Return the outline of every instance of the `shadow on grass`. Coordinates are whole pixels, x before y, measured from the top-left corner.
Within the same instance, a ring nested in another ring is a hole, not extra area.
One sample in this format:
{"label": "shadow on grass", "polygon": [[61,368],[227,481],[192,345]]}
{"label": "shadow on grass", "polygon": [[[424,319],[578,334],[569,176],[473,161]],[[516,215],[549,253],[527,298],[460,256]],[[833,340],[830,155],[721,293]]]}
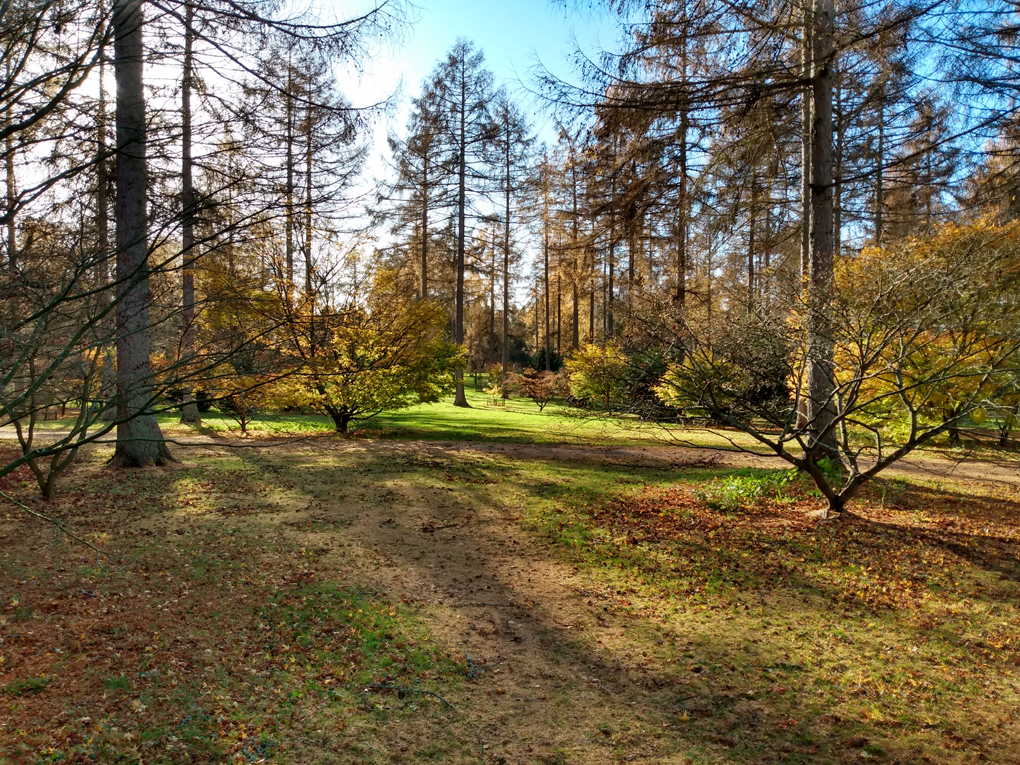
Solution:
{"label": "shadow on grass", "polygon": [[[230,453],[204,456],[186,471],[99,472],[69,493],[66,515],[89,534],[115,534],[140,562],[114,584],[98,570],[80,573],[87,585],[63,588],[91,642],[74,647],[84,657],[117,652],[94,667],[130,667],[133,696],[151,711],[161,692],[173,696],[173,714],[146,729],[162,748],[187,734],[200,737],[191,751],[168,749],[168,761],[186,761],[204,740],[210,751],[302,761],[302,731],[322,723],[315,715],[346,661],[379,671],[375,678],[400,677],[416,638],[406,621],[322,658],[315,644],[358,626],[358,608],[387,615],[400,598],[367,568],[353,572],[358,586],[335,599],[321,578],[337,575],[318,561],[323,537],[357,548],[384,567],[439,593],[472,591],[507,608],[477,607],[470,618],[492,630],[493,653],[524,656],[543,672],[573,678],[560,694],[541,704],[532,693],[516,706],[496,708],[497,698],[451,697],[477,725],[452,728],[453,743],[430,757],[449,762],[476,760],[476,737],[514,761],[558,761],[550,740],[574,741],[576,759],[649,761],[678,754],[698,762],[860,762],[862,755],[912,761],[964,762],[981,755],[1006,763],[1018,741],[1015,728],[994,726],[1017,699],[1004,680],[1016,665],[1016,646],[996,649],[1001,637],[987,614],[998,607],[995,623],[1016,627],[1017,592],[1009,555],[1016,559],[1016,502],[904,485],[866,498],[859,518],[824,526],[803,517],[796,497],[730,512],[712,511],[678,480],[698,483],[722,472],[705,469],[659,469],[453,453],[425,445],[369,443],[353,452],[317,444],[247,453],[244,468]],[[488,553],[509,547],[499,527],[473,522],[473,509],[485,507],[516,519],[588,574],[565,588],[581,616],[571,630],[558,622],[557,602],[533,602],[533,592],[509,578]],[[372,701],[342,707],[348,725],[364,725],[368,739],[386,742],[393,714]],[[52,685],[39,693],[36,716],[87,737],[85,702],[69,702],[67,718],[56,718]],[[460,657],[438,652],[416,671],[455,689]],[[152,712],[134,712],[123,693],[97,707],[115,728]],[[470,582],[454,581],[462,573],[434,565],[467,547]],[[412,512],[458,526],[444,537],[427,531]],[[178,685],[161,685],[140,673],[176,666]],[[47,563],[26,559],[17,577],[45,574]],[[221,742],[212,738],[218,716],[230,721]],[[379,749],[344,750],[369,763]],[[105,744],[123,752],[136,744],[114,737]],[[291,498],[294,506],[254,500],[269,495]],[[473,681],[488,692],[496,689],[492,674]],[[116,682],[112,676],[90,678],[88,688]]]}
{"label": "shadow on grass", "polygon": [[[1013,541],[994,554],[981,533],[954,532],[951,538],[911,524],[914,516],[849,519],[847,523],[822,525],[806,518],[797,502],[756,506],[730,514],[710,510],[685,487],[670,486],[677,474],[653,469],[448,454],[438,450],[407,454],[394,444],[386,455],[359,454],[356,471],[381,487],[393,480],[447,483],[466,508],[497,505],[510,517],[526,507],[524,524],[561,546],[562,554],[597,577],[576,595],[590,606],[583,638],[556,628],[542,603],[525,608],[530,592],[518,589],[482,554],[472,558],[473,585],[488,600],[514,603],[514,619],[538,615],[538,621],[514,651],[527,652],[539,663],[559,649],[573,675],[598,677],[612,698],[584,702],[604,705],[607,716],[630,714],[669,730],[670,747],[691,757],[739,762],[858,762],[862,753],[951,762],[986,753],[1001,756],[1017,742],[979,714],[968,715],[963,702],[976,694],[1005,716],[1009,705],[996,694],[1015,699],[1000,671],[1016,666],[1016,648],[1010,645],[978,658],[973,652],[1004,637],[989,634],[988,609],[1017,603],[1016,588],[992,589],[993,581],[956,581],[961,565],[995,573],[1015,548]],[[429,565],[441,544],[430,536],[385,547],[388,567],[411,572],[439,592],[457,589],[449,574]],[[640,646],[648,661],[624,660],[622,649],[595,650],[604,629],[622,618],[644,635]],[[367,547],[386,545],[390,537],[372,532],[400,517],[400,506],[391,506],[369,523],[362,514],[376,512],[364,504],[352,509]],[[508,543],[469,523],[473,548],[495,550]],[[300,466],[310,485],[326,485],[339,468]],[[440,504],[430,511],[440,520],[467,522],[463,511]],[[957,559],[953,544],[983,550],[975,561]],[[720,474],[703,469],[679,474],[689,481]],[[918,499],[922,504],[948,502],[944,491]],[[961,668],[952,678],[944,675],[947,661]],[[500,615],[491,615],[492,631],[499,634]]]}

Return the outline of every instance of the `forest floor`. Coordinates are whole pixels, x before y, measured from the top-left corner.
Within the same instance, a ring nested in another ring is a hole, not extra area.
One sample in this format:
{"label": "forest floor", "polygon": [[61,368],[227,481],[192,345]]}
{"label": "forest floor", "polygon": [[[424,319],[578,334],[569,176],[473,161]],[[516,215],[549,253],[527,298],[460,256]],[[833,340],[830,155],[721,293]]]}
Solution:
{"label": "forest floor", "polygon": [[96,445],[79,457],[52,503],[37,501],[25,469],[0,480],[0,490],[60,520],[77,535],[112,555],[101,556],[13,506],[0,508],[0,762],[533,763],[1020,763],[1020,492],[1011,460],[953,463],[932,454],[869,488],[840,522],[819,523],[804,512],[820,504],[808,486],[765,457],[622,442],[573,445],[440,440],[438,430],[430,440],[350,439],[264,440],[178,433],[179,467],[133,471],[107,469],[108,445]]}

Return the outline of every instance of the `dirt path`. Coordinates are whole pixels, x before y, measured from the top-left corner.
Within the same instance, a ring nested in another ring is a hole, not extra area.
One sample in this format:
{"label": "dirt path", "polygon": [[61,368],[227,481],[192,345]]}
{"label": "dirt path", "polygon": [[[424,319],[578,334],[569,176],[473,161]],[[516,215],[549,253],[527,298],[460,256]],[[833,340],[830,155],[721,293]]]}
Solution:
{"label": "dirt path", "polygon": [[[129,514],[116,532],[131,540],[174,540],[176,552],[197,563],[207,543],[240,553],[265,587],[288,589],[303,576],[362,593],[398,619],[398,642],[428,638],[441,646],[442,659],[413,670],[400,655],[372,678],[396,677],[441,694],[453,707],[442,707],[436,699],[348,688],[363,700],[333,729],[316,722],[320,697],[294,707],[277,736],[286,761],[301,763],[495,763],[505,765],[607,765],[611,763],[746,765],[782,761],[860,763],[860,719],[821,713],[814,705],[820,689],[807,683],[807,677],[841,678],[868,656],[836,634],[846,625],[836,600],[809,595],[824,585],[796,577],[785,588],[752,587],[717,601],[688,589],[656,591],[643,602],[637,578],[572,566],[569,535],[550,545],[560,510],[574,491],[597,498],[672,482],[690,469],[782,465],[758,455],[718,450],[654,447],[543,447],[523,444],[319,439],[268,441],[209,438],[178,439],[180,487],[170,471],[142,471],[113,485]],[[925,477],[1016,484],[1012,464],[928,462],[904,467]],[[230,598],[237,580],[211,581],[210,607]],[[881,646],[924,644],[899,623]],[[123,650],[138,650],[156,638],[116,632]],[[141,488],[149,481],[164,488],[143,496],[171,499],[143,512]],[[154,581],[152,597],[157,611],[171,602]],[[204,657],[216,664],[218,644],[205,643]],[[96,454],[92,472],[101,479],[102,462]],[[204,623],[188,641],[205,640]],[[267,629],[260,615],[251,629]],[[654,544],[637,554],[657,555]],[[244,648],[263,645],[249,636]],[[887,736],[872,725],[868,736]],[[741,569],[742,557],[724,565]],[[384,643],[372,655],[388,656]],[[968,759],[933,760],[959,765]],[[636,571],[643,559],[627,559]],[[219,486],[209,475],[230,479]]]}
{"label": "dirt path", "polygon": [[[463,716],[464,734],[477,741],[477,750],[464,760],[510,763],[619,763],[621,747],[626,749],[625,761],[651,763],[684,763],[669,732],[670,698],[627,636],[636,618],[612,612],[608,603],[616,597],[595,585],[522,530],[513,500],[501,501],[487,490],[488,502],[468,486],[441,487],[411,484],[400,479],[400,464],[424,465],[439,474],[466,454],[485,455],[485,449],[463,451],[450,444],[377,442],[319,444],[303,448],[310,463],[324,448],[342,458],[387,464],[392,470],[376,482],[377,497],[323,496],[293,515],[288,525],[300,526],[303,521],[344,528],[341,534],[300,532],[306,544],[325,547],[342,539],[343,556],[353,556],[357,563],[349,572],[363,584],[404,602],[418,604],[430,630],[444,645],[455,646],[469,668],[469,682],[449,700]],[[270,449],[260,459],[276,461]],[[399,762],[400,738],[393,742]]]}

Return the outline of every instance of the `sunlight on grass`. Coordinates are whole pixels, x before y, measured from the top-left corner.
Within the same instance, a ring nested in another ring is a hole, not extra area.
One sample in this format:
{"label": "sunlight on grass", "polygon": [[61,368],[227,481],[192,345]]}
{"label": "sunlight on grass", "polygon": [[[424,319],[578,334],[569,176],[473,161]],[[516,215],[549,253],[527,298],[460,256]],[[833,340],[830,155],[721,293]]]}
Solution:
{"label": "sunlight on grass", "polygon": [[[529,399],[513,398],[494,406],[489,396],[469,386],[466,391],[470,409],[452,406],[452,397],[437,404],[424,404],[393,412],[385,412],[353,426],[353,437],[429,440],[613,446],[686,446],[731,449],[738,447],[756,449],[754,442],[739,433],[698,428],[676,428],[627,416],[609,417],[554,403],[541,410]],[[302,435],[329,435],[335,432],[332,422],[326,417],[312,414],[280,414],[266,413],[255,417],[247,428],[254,439]],[[240,435],[239,425],[228,415],[213,410],[203,414],[202,431],[220,435]],[[161,426],[167,435],[178,436],[194,432],[191,426],[181,424],[175,413],[160,415]]]}

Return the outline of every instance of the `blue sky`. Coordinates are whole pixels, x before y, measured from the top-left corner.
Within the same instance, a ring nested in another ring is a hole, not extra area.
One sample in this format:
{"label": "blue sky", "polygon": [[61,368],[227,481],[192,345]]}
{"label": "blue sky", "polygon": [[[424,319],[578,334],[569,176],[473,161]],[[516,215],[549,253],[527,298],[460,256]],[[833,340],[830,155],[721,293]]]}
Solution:
{"label": "blue sky", "polygon": [[[558,3],[550,0],[418,0],[417,19],[406,32],[402,41],[385,46],[371,61],[361,62],[364,73],[356,82],[352,81],[344,88],[355,103],[369,103],[395,91],[402,81],[402,107],[388,128],[401,132],[407,113],[407,100],[419,93],[421,81],[452,46],[458,37],[470,39],[484,51],[489,69],[495,73],[497,83],[519,88],[528,82],[530,72],[539,62],[559,76],[570,79],[574,76],[568,58],[578,43],[584,51],[596,54],[601,47],[614,47],[615,26],[595,2],[596,10],[578,9],[573,2]],[[552,141],[554,134],[546,119],[536,112],[534,119],[541,138]],[[334,0],[335,11],[342,19],[363,3]]]}

